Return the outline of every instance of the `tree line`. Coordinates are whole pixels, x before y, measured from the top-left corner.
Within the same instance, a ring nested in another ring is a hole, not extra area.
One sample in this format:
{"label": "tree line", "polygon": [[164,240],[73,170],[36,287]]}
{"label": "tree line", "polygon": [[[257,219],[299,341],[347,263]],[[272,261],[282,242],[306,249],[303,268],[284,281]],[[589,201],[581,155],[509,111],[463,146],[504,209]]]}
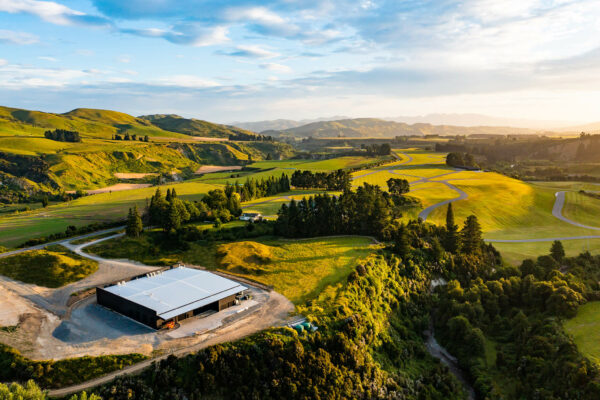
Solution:
{"label": "tree line", "polygon": [[291,184],[298,188],[318,188],[330,190],[349,190],[351,187],[351,177],[350,172],[341,169],[329,173],[323,172],[314,172],[307,170],[300,171],[298,170],[294,171],[291,177]]}
{"label": "tree line", "polygon": [[56,141],[65,142],[81,142],[80,134],[76,131],[72,131],[61,129],[56,129],[52,131],[50,130],[45,131],[44,134],[45,138]]}
{"label": "tree line", "polygon": [[258,198],[272,196],[281,193],[289,192],[291,190],[290,183],[290,177],[286,174],[282,174],[279,178],[271,176],[266,179],[262,178],[260,180],[252,178],[247,178],[245,182],[241,184],[237,181],[232,185],[228,182],[225,187],[225,191],[228,195],[232,193],[238,193],[242,202],[243,202]]}
{"label": "tree line", "polygon": [[383,190],[379,186],[366,183],[355,191],[345,191],[339,196],[324,194],[306,197],[299,201],[292,200],[288,205],[284,203],[279,211],[275,227],[275,233],[285,237],[305,237],[340,234],[361,234],[381,237],[393,221],[401,216],[398,198]]}
{"label": "tree line", "polygon": [[238,132],[239,133],[231,134],[229,136],[229,140],[232,141],[274,141],[274,137],[265,135],[257,134],[252,134],[248,133]]}
{"label": "tree line", "polygon": [[475,160],[475,158],[472,154],[468,153],[454,152],[450,152],[446,157],[446,164],[449,166],[461,168],[479,168],[479,166]]}
{"label": "tree line", "polygon": [[361,149],[367,150],[366,151],[368,156],[383,156],[390,155],[391,153],[391,147],[389,143],[384,143],[382,144],[361,144]]}
{"label": "tree line", "polygon": [[112,140],[121,141],[121,140],[128,141],[138,141],[149,142],[149,136],[147,135],[143,136],[139,136],[135,134],[130,135],[129,133],[125,133],[124,135],[118,134],[116,134],[112,136]]}
{"label": "tree line", "polygon": [[235,185],[227,183],[224,189],[215,189],[210,191],[199,201],[191,201],[180,199],[177,194],[175,188],[168,188],[165,196],[163,196],[161,189],[157,188],[154,194],[147,203],[145,212],[141,215],[136,205],[129,209],[126,221],[126,234],[131,237],[138,237],[142,234],[144,225],[159,227],[166,233],[173,233],[177,231],[185,224],[189,222],[212,220],[218,225],[227,222],[242,214],[241,202],[272,195],[290,190],[289,177],[284,174],[278,178],[274,177],[258,180],[251,178],[247,179],[245,183],[241,185],[236,182]]}

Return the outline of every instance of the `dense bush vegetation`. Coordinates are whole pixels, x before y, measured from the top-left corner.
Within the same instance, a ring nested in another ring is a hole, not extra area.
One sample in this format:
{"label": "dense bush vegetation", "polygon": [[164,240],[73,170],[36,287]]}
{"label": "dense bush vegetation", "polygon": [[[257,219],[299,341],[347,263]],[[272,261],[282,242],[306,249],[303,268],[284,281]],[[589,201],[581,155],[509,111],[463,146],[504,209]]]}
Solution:
{"label": "dense bush vegetation", "polygon": [[17,381],[24,382],[33,378],[42,388],[57,388],[79,383],[125,367],[147,358],[140,354],[118,355],[74,358],[55,361],[35,361],[25,358],[16,350],[0,343],[0,381]]}
{"label": "dense bush vegetation", "polygon": [[324,172],[314,172],[306,170],[302,171],[297,170],[292,174],[291,181],[292,185],[298,188],[320,188],[330,190],[349,190],[351,186],[351,176],[349,172],[340,169],[336,171],[328,173]]}
{"label": "dense bush vegetation", "polygon": [[306,237],[337,234],[355,234],[370,235],[387,240],[392,239],[394,227],[394,220],[401,216],[401,206],[411,203],[410,199],[400,195],[394,195],[382,190],[378,186],[365,183],[354,192],[346,191],[337,197],[325,194],[304,198],[298,202],[292,200],[288,205],[284,204],[278,213],[278,217],[275,228],[277,234],[287,237]]}

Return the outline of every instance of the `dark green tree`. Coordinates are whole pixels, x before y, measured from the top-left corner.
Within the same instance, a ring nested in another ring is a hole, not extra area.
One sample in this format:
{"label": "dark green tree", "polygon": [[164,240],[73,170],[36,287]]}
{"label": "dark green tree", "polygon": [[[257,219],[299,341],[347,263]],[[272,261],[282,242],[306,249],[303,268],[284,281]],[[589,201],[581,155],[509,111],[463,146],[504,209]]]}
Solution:
{"label": "dark green tree", "polygon": [[565,256],[565,251],[561,241],[556,240],[553,243],[550,250],[550,253],[553,259],[558,262],[562,262]]}
{"label": "dark green tree", "polygon": [[41,202],[43,207],[45,208],[49,205],[49,201],[47,196],[43,196],[45,197],[42,197]]}
{"label": "dark green tree", "polygon": [[405,179],[393,178],[391,178],[386,181],[389,191],[390,194],[397,195],[402,195],[409,192],[410,191],[410,187],[409,182]]}
{"label": "dark green tree", "polygon": [[136,204],[132,210],[130,207],[127,220],[126,229],[126,235],[130,237],[139,237],[143,230],[143,224]]}
{"label": "dark green tree", "polygon": [[449,252],[454,253],[458,250],[459,244],[459,240],[458,227],[455,223],[454,215],[453,210],[452,203],[449,202],[446,215],[446,232],[444,240],[444,248]]}
{"label": "dark green tree", "polygon": [[474,253],[481,249],[483,243],[481,227],[475,215],[470,215],[466,220],[463,228],[461,232],[461,236],[462,252],[469,254]]}

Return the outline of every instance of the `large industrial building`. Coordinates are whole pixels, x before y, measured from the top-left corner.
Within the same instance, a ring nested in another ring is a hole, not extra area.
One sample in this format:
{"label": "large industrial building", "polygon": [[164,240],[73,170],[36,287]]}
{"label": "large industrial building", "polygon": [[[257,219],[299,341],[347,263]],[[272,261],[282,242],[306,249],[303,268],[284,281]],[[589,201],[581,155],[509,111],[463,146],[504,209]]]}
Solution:
{"label": "large industrial building", "polygon": [[153,328],[158,329],[172,322],[176,323],[182,320],[205,312],[210,310],[219,311],[235,304],[236,296],[240,295],[248,288],[238,283],[207,271],[178,266],[168,269],[139,276],[130,280],[96,289],[97,303],[111,309]]}

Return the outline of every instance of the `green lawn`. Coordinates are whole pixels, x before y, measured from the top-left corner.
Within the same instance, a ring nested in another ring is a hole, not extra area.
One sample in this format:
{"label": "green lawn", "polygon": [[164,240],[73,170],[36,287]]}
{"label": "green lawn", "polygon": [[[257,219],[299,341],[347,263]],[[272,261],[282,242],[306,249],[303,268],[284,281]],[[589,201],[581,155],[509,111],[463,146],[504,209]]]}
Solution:
{"label": "green lawn", "polygon": [[98,263],[75,254],[60,246],[54,246],[50,249],[29,251],[5,258],[0,258],[0,274],[19,281],[52,288],[56,288],[82,279],[96,271],[98,267]]}
{"label": "green lawn", "polygon": [[591,302],[579,307],[576,317],[569,320],[565,321],[564,325],[565,329],[573,338],[580,352],[594,362],[600,363],[600,302]]}

